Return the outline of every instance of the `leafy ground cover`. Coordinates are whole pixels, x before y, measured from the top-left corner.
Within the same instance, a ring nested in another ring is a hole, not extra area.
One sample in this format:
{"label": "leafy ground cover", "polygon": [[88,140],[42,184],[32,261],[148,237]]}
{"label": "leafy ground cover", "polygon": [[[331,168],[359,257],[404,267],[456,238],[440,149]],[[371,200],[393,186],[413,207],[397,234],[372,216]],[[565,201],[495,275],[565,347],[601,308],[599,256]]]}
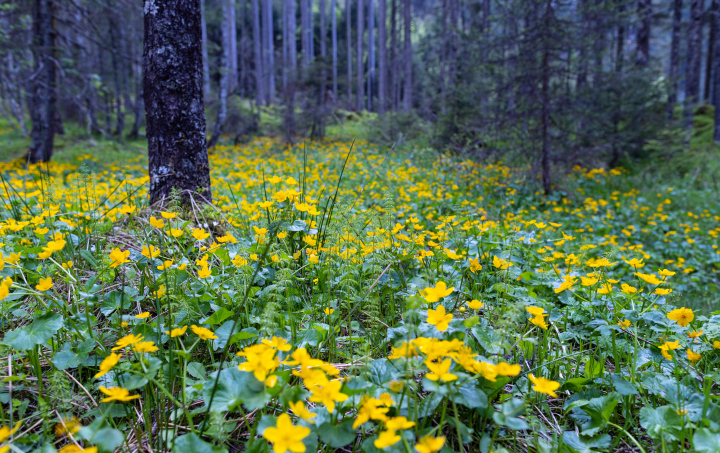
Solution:
{"label": "leafy ground cover", "polygon": [[237,148],[220,147],[211,157],[214,206],[146,205],[144,160],[140,157],[109,164],[81,156],[82,163],[56,162],[26,170],[18,163],[2,164],[2,223],[0,227],[0,318],[2,363],[0,451],[161,451],[190,452],[419,451],[720,451],[717,365],[720,361],[720,314],[716,313],[720,261],[720,207],[691,187],[660,187],[639,191],[626,171],[574,169],[551,198],[540,196],[526,170],[460,160],[423,149],[386,150],[361,142],[327,141],[284,150],[275,139],[257,139]]}

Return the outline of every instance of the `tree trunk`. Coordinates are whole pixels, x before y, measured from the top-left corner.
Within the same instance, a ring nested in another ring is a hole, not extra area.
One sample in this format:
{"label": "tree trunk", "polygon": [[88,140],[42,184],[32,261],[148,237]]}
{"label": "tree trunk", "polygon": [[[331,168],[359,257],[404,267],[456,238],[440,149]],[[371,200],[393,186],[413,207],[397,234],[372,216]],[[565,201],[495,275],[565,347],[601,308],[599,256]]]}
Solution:
{"label": "tree trunk", "polygon": [[398,35],[397,18],[397,4],[398,0],[391,0],[391,13],[390,52],[390,65],[389,78],[390,90],[389,94],[390,98],[390,110],[397,110],[399,103],[399,88],[400,70],[398,62],[399,61],[398,54],[399,56],[397,33]]}
{"label": "tree trunk", "polygon": [[674,114],[674,109],[677,103],[679,70],[680,48],[680,36],[682,21],[682,14],[683,0],[674,0],[673,7],[673,15],[671,41],[670,59],[669,66],[668,77],[670,84],[666,109],[668,119],[672,121]]}
{"label": "tree trunk", "polygon": [[696,104],[700,99],[700,87],[702,44],[702,32],[704,8],[703,0],[692,0],[691,5],[691,13],[688,40],[686,80],[686,110],[685,114],[686,120],[686,127],[691,130],[692,124],[692,117],[693,110]]}
{"label": "tree trunk", "polygon": [[327,12],[326,11],[327,7],[326,0],[320,0],[319,4],[320,12],[320,55],[323,57],[323,65],[327,65],[324,59],[327,55],[327,48],[326,37],[327,31],[326,16]]}
{"label": "tree trunk", "polygon": [[276,94],[274,59],[274,37],[273,14],[273,7],[272,0],[265,0],[265,33],[267,37],[267,44],[266,48],[267,56],[267,70],[268,84],[269,88],[268,93],[267,103],[271,104]]}
{"label": "tree trunk", "polygon": [[368,67],[367,90],[367,107],[368,111],[372,111],[372,91],[375,75],[375,39],[374,35],[375,19],[375,0],[369,0],[368,17]]}
{"label": "tree trunk", "polygon": [[[124,114],[122,91],[120,77],[121,79],[121,73],[124,69],[121,70],[118,60],[118,48],[122,48],[120,44],[118,47],[111,50],[111,62],[113,70],[113,77],[115,88],[115,101],[116,123],[116,129],[115,133],[119,138],[123,137],[125,113]],[[119,44],[121,43],[121,39],[118,35],[118,26],[115,20],[109,12],[108,13],[111,18],[109,22],[110,27],[110,38],[112,42]]]}
{"label": "tree trunk", "polygon": [[52,49],[55,31],[53,27],[53,0],[34,0],[33,7],[33,39],[34,77],[32,81],[32,92],[31,117],[32,121],[31,140],[31,145],[27,159],[32,163],[50,161],[53,151],[55,128],[56,94],[56,86],[55,63],[52,59]]}
{"label": "tree trunk", "polygon": [[253,19],[253,42],[255,59],[254,64],[255,68],[256,102],[259,107],[262,104],[265,98],[265,91],[266,81],[263,76],[263,61],[261,47],[260,13],[259,0],[251,0]]}
{"label": "tree trunk", "polygon": [[710,33],[708,41],[708,49],[706,63],[705,83],[703,100],[709,103],[711,95],[713,63],[714,55],[715,37],[717,33],[715,17],[718,13],[718,4],[719,0],[711,0],[711,6],[709,12]]}
{"label": "tree trunk", "polygon": [[712,93],[712,103],[715,107],[714,117],[715,123],[715,127],[713,137],[715,143],[720,143],[720,32],[720,9],[714,9],[711,20],[713,21],[716,32],[714,37],[715,41],[713,47],[713,59],[712,78],[713,82]]}
{"label": "tree trunk", "polygon": [[288,77],[289,63],[288,59],[289,53],[289,35],[288,31],[289,21],[289,15],[288,11],[289,9],[288,0],[283,0],[282,5],[282,85],[283,91],[287,91],[288,81]]}
{"label": "tree trunk", "polygon": [[205,9],[205,0],[201,0],[201,11],[202,33],[202,47],[203,69],[203,80],[204,98],[209,98],[210,94],[210,82],[209,61],[207,45],[207,29]]}
{"label": "tree trunk", "polygon": [[206,143],[206,127],[203,96],[202,25],[201,0],[144,0],[144,48],[143,59],[145,107],[146,111],[150,182],[149,187],[150,205],[165,199],[175,191],[180,191],[182,199],[187,203],[192,195],[197,192],[200,196],[196,201],[211,202],[209,164]]}
{"label": "tree trunk", "polygon": [[289,17],[289,54],[291,73],[291,81],[296,77],[297,63],[297,30],[296,23],[297,19],[296,14],[296,0],[289,0],[289,7],[288,11]]}
{"label": "tree trunk", "polygon": [[235,0],[229,0],[227,5],[228,11],[228,15],[229,35],[228,39],[229,49],[229,68],[228,93],[233,93],[238,86],[239,74],[238,58],[237,39],[237,31],[236,8]]}
{"label": "tree trunk", "polygon": [[314,36],[313,13],[312,0],[307,0],[307,5],[308,13],[307,11],[308,23],[308,28],[307,32],[308,36],[309,59],[309,63],[313,62],[315,57],[314,50]]}
{"label": "tree trunk", "polygon": [[364,99],[364,57],[363,43],[364,39],[364,14],[363,0],[357,0],[357,35],[356,66],[357,77],[356,94],[356,108],[358,112],[363,109]]}
{"label": "tree trunk", "polygon": [[[227,98],[230,84],[229,80],[231,73],[230,61],[231,41],[231,29],[230,25],[231,15],[225,13],[222,17],[222,21],[220,29],[222,46],[219,72],[220,76],[219,81],[219,104],[216,122],[210,139],[207,146],[208,150],[213,148],[217,143],[220,137],[227,115]],[[226,11],[233,5],[234,0],[224,0]]]}
{"label": "tree trunk", "polygon": [[310,58],[310,46],[309,29],[308,6],[308,0],[300,0],[301,30],[301,38],[302,60],[302,69],[305,70],[309,68],[311,59]]}
{"label": "tree trunk", "polygon": [[549,88],[550,70],[549,65],[550,43],[550,21],[552,9],[551,8],[551,0],[546,0],[546,6],[544,30],[543,43],[542,70],[542,114],[541,123],[542,145],[541,163],[542,171],[542,181],[544,192],[547,196],[551,191],[551,185],[549,159],[550,149],[549,130],[550,116],[549,112],[550,108],[550,97]]}
{"label": "tree trunk", "polygon": [[636,63],[639,66],[647,66],[649,59],[649,50],[651,23],[652,11],[652,0],[638,0],[637,7],[637,11],[639,20],[636,37],[637,46]]}
{"label": "tree trunk", "polygon": [[403,0],[404,4],[404,85],[403,108],[403,112],[410,113],[412,106],[412,54],[411,31],[411,0]]}
{"label": "tree trunk", "polygon": [[338,92],[338,84],[337,80],[338,76],[338,54],[337,31],[337,16],[336,12],[337,8],[337,0],[331,0],[331,25],[332,29],[331,33],[332,35],[331,39],[332,43],[332,76],[333,96],[335,100],[337,100]]}
{"label": "tree trunk", "polygon": [[379,13],[378,36],[378,70],[379,74],[378,81],[378,105],[377,110],[380,115],[384,114],[386,107],[387,85],[387,68],[386,45],[387,41],[386,22],[387,5],[385,0],[379,0]]}
{"label": "tree trunk", "polygon": [[352,55],[352,45],[351,38],[352,34],[351,25],[351,0],[346,0],[346,6],[345,10],[346,18],[346,35],[347,57],[347,78],[348,100],[348,107],[352,105],[353,90],[352,89],[352,64],[353,60]]}

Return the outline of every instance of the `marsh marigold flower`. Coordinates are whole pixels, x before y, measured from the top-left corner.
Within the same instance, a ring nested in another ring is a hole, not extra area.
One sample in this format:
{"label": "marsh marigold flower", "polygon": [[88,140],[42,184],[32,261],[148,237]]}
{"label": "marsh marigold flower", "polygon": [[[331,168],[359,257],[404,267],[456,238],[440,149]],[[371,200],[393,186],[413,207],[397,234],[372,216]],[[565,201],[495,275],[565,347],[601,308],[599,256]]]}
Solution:
{"label": "marsh marigold flower", "polygon": [[555,392],[560,386],[559,382],[554,381],[541,377],[536,377],[530,372],[529,377],[533,384],[532,389],[537,392],[546,394],[553,397],[557,398],[557,394]]}
{"label": "marsh marigold flower", "polygon": [[115,387],[107,388],[103,386],[99,386],[99,390],[103,393],[108,396],[108,397],[101,400],[103,403],[115,401],[125,402],[140,398],[140,395],[130,395],[128,390],[124,388],[120,387]]}
{"label": "marsh marigold flower", "polygon": [[444,445],[446,440],[445,436],[435,437],[427,435],[418,440],[418,442],[415,446],[415,449],[420,453],[437,453]]}
{"label": "marsh marigold flower", "polygon": [[38,283],[35,287],[36,290],[43,292],[47,291],[53,287],[54,285],[51,277],[46,277],[48,278],[40,278]]}
{"label": "marsh marigold flower", "polygon": [[447,288],[445,282],[440,281],[433,287],[426,288],[420,292],[421,296],[424,297],[427,302],[432,303],[436,302],[445,297],[449,295],[454,291],[454,287]]}
{"label": "marsh marigold flower", "polygon": [[511,262],[502,258],[496,257],[498,256],[493,256],[493,266],[498,269],[502,270],[506,270],[507,269],[515,263]]}
{"label": "marsh marigold flower", "polygon": [[442,332],[448,329],[449,323],[453,318],[453,314],[447,314],[444,306],[440,304],[436,310],[428,309],[427,312],[427,322],[431,324],[436,326],[437,330]]}
{"label": "marsh marigold flower", "polygon": [[101,363],[99,367],[99,372],[93,376],[94,378],[98,378],[103,376],[113,368],[119,361],[121,357],[121,354],[112,353],[106,357]]}
{"label": "marsh marigold flower", "polygon": [[401,436],[397,435],[396,431],[389,430],[385,430],[387,431],[382,431],[378,437],[374,442],[374,446],[379,449],[383,449],[395,444],[401,440]]}
{"label": "marsh marigold flower", "polygon": [[194,333],[203,340],[208,340],[215,339],[219,338],[212,331],[206,328],[197,326],[192,324],[191,328]]}
{"label": "marsh marigold flower", "polygon": [[688,360],[694,364],[701,360],[701,354],[695,352],[688,348],[686,352]]}
{"label": "marsh marigold flower", "polygon": [[675,321],[682,327],[687,327],[694,318],[694,314],[692,309],[683,307],[681,308],[673,310],[667,314],[667,318],[671,320]]}
{"label": "marsh marigold flower", "polygon": [[664,358],[668,360],[672,360],[672,356],[669,353],[669,351],[674,350],[680,348],[679,342],[677,341],[669,342],[671,341],[666,341],[663,345],[659,346],[659,348]]}
{"label": "marsh marigold flower", "polygon": [[123,251],[117,248],[110,252],[109,257],[111,260],[110,268],[115,268],[125,263],[129,262],[129,258],[130,252],[129,250]]}

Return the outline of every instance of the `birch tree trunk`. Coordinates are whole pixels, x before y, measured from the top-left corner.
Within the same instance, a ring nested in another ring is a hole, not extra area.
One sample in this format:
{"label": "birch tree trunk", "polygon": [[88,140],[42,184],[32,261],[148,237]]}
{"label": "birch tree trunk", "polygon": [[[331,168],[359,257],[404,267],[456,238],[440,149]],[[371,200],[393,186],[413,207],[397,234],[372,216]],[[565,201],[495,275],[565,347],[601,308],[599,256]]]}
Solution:
{"label": "birch tree trunk", "polygon": [[202,24],[200,0],[144,0],[144,49],[143,58],[145,107],[146,111],[149,165],[149,195],[151,204],[164,200],[175,190],[181,192],[182,199],[187,203],[191,195],[197,193],[196,201],[211,202],[209,166],[206,144],[206,127],[203,97]]}

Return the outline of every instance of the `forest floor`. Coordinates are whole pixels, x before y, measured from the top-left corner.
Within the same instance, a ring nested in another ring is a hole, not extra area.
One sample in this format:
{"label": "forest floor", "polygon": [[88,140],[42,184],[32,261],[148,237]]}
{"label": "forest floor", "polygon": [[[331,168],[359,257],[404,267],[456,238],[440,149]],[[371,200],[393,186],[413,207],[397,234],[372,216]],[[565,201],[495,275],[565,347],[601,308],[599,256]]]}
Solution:
{"label": "forest floor", "polygon": [[[0,452],[10,441],[23,451],[46,445],[43,451],[77,452],[76,444],[106,453],[117,449],[217,453],[246,446],[256,452],[313,451],[418,452],[455,451],[716,451],[720,443],[720,407],[715,399],[720,351],[720,211],[717,184],[707,168],[659,178],[668,168],[567,169],[548,198],[542,194],[530,166],[516,167],[447,155],[410,143],[394,148],[343,138],[303,142],[289,150],[276,138],[258,137],[236,147],[224,141],[210,155],[214,206],[146,206],[147,161],[143,144],[75,139],[69,132],[52,162],[27,169],[18,161],[1,164],[3,202],[0,229],[0,357],[8,357],[0,378],[13,386],[0,387]],[[0,135],[0,149],[13,159],[22,156],[23,142],[10,131]]]}

